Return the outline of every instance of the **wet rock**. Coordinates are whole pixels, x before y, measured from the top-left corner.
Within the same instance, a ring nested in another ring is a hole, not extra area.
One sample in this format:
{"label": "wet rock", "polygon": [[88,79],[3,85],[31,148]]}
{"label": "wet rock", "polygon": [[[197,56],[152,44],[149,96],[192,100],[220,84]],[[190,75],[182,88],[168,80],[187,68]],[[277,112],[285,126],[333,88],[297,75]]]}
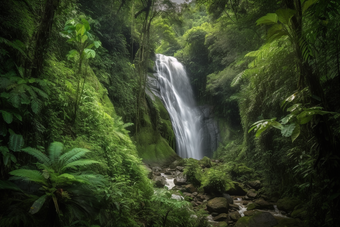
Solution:
{"label": "wet rock", "polygon": [[278,222],[274,217],[273,215],[267,212],[262,212],[264,213],[259,212],[252,216],[246,216],[242,217],[236,222],[235,227],[273,227],[277,225],[278,223]]}
{"label": "wet rock", "polygon": [[302,227],[304,226],[303,222],[298,219],[288,218],[279,217],[275,217],[276,221],[277,220],[279,224],[276,226],[281,227],[281,226],[286,227],[286,226],[289,227]]}
{"label": "wet rock", "polygon": [[176,160],[172,163],[171,163],[169,167],[172,169],[174,169],[178,166],[182,166],[184,164],[184,160],[182,159],[178,159],[180,160]]}
{"label": "wet rock", "polygon": [[273,209],[273,205],[270,203],[266,201],[262,198],[255,200],[254,203],[255,204],[257,205],[257,209]]}
{"label": "wet rock", "polygon": [[183,166],[177,166],[176,169],[177,170],[181,172],[183,172],[184,168]]}
{"label": "wet rock", "polygon": [[239,221],[237,220],[241,218],[241,216],[238,211],[234,211],[234,212],[229,213],[229,218],[234,221],[237,222],[235,221]]}
{"label": "wet rock", "polygon": [[256,181],[251,181],[247,182],[247,185],[252,188],[256,190],[260,189],[261,187],[262,189],[262,185],[260,181],[258,180],[254,180]]}
{"label": "wet rock", "polygon": [[247,193],[247,197],[252,198],[253,199],[257,197],[257,194],[255,190],[254,189],[250,189]]}
{"label": "wet rock", "polygon": [[191,184],[184,186],[186,191],[192,193],[197,191],[197,189]]}
{"label": "wet rock", "polygon": [[161,176],[156,176],[152,179],[155,181],[155,186],[161,188],[165,186],[166,182],[166,181],[165,177]]}
{"label": "wet rock", "polygon": [[226,221],[228,218],[228,214],[224,213],[222,213],[212,219],[215,221]]}
{"label": "wet rock", "polygon": [[257,212],[253,210],[248,210],[250,211],[245,211],[244,214],[246,216],[252,216]]}
{"label": "wet rock", "polygon": [[211,215],[214,217],[219,215],[220,214],[216,212],[212,212]]}
{"label": "wet rock", "polygon": [[242,187],[244,187],[243,184],[239,183],[240,182],[235,182],[234,185],[234,187],[232,187],[227,191],[226,192],[227,194],[234,195],[238,195],[243,196],[247,194],[247,191]]}
{"label": "wet rock", "polygon": [[172,170],[170,168],[166,168],[164,171],[164,174],[167,175],[172,175]]}
{"label": "wet rock", "polygon": [[216,197],[216,198],[209,200],[207,204],[207,210],[210,212],[224,213],[228,213],[229,205],[226,198],[222,197]]}
{"label": "wet rock", "polygon": [[277,201],[277,206],[279,210],[283,210],[284,211],[289,212],[293,211],[296,206],[300,204],[300,201],[298,199],[294,198],[290,198],[286,197],[286,198],[281,199]]}
{"label": "wet rock", "polygon": [[177,175],[174,180],[174,184],[177,185],[185,185],[187,181],[186,176],[182,173],[181,173]]}
{"label": "wet rock", "polygon": [[196,192],[191,193],[194,195],[192,196],[197,196],[199,194]]}
{"label": "wet rock", "polygon": [[191,198],[195,198],[194,197],[191,193],[185,192],[184,191],[183,195]]}
{"label": "wet rock", "polygon": [[233,204],[234,203],[233,199],[229,194],[223,193],[223,197],[226,198],[229,204]]}

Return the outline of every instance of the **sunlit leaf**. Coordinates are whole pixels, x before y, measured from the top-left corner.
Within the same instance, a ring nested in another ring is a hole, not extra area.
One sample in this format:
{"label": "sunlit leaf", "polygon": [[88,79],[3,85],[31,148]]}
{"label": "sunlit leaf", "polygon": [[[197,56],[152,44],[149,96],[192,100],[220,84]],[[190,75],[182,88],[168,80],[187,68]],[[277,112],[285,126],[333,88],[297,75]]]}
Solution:
{"label": "sunlit leaf", "polygon": [[278,20],[278,17],[276,13],[268,13],[268,14],[260,18],[256,21],[257,25],[264,24],[276,24]]}
{"label": "sunlit leaf", "polygon": [[296,14],[296,11],[288,8],[286,9],[278,9],[276,12],[279,21],[284,24],[287,25],[290,23],[290,19]]}
{"label": "sunlit leaf", "polygon": [[47,197],[47,195],[44,195],[42,196],[35,201],[31,207],[29,213],[34,214],[38,212],[41,208],[45,202]]}

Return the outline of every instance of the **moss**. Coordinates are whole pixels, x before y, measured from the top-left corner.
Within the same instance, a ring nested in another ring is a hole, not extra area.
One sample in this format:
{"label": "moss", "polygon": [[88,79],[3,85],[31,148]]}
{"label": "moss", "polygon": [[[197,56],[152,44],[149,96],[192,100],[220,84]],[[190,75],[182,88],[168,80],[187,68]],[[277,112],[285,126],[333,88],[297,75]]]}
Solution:
{"label": "moss", "polygon": [[302,227],[303,225],[303,224],[299,219],[285,218],[280,217],[276,217],[274,218],[278,221],[278,225],[274,226],[275,227],[293,227],[291,226],[298,227]]}
{"label": "moss", "polygon": [[279,210],[283,210],[287,212],[289,212],[293,211],[295,207],[301,203],[302,202],[298,199],[296,198],[292,198],[286,197],[285,198],[278,200],[277,205],[277,206]]}
{"label": "moss", "polygon": [[253,210],[257,208],[256,204],[254,203],[252,203],[247,206],[247,210]]}
{"label": "moss", "polygon": [[307,211],[303,208],[300,208],[296,209],[296,207],[292,213],[291,212],[291,217],[295,218],[306,219],[307,215]]}
{"label": "moss", "polygon": [[236,223],[234,227],[247,227],[249,226],[249,222],[251,218],[250,216],[243,216],[245,217],[241,217]]}

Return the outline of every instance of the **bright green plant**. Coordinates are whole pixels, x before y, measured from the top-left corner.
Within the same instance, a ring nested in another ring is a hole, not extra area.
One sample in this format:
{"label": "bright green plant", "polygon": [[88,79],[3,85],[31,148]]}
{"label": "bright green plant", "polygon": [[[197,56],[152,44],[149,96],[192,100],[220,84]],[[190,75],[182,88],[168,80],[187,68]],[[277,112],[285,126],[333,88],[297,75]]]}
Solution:
{"label": "bright green plant", "polygon": [[230,177],[225,170],[226,169],[220,168],[210,168],[208,171],[203,174],[202,179],[202,186],[205,190],[213,192],[223,192],[233,187],[233,183]]}
{"label": "bright green plant", "polygon": [[[340,117],[338,113],[326,111],[322,110],[322,107],[317,106],[311,107],[307,107],[301,103],[296,103],[287,109],[290,113],[283,118],[277,123],[276,118],[270,119],[266,119],[255,122],[249,130],[250,133],[253,129],[256,133],[256,137],[260,136],[262,132],[272,127],[279,129],[281,132],[282,136],[287,137],[291,137],[292,143],[299,137],[301,130],[300,131],[301,125],[305,125],[313,120],[314,116],[319,115],[331,114],[336,117]],[[294,94],[290,96],[282,102],[281,105],[284,109],[288,102],[293,102],[298,95],[298,93],[294,93]]]}
{"label": "bright green plant", "polygon": [[188,181],[192,183],[197,186],[199,186],[201,185],[202,175],[202,170],[199,164],[199,161],[195,159],[191,158],[188,158],[185,164],[184,173],[187,177]]}
{"label": "bright green plant", "polygon": [[44,194],[35,201],[31,207],[29,213],[34,214],[38,212],[44,205],[48,201],[52,200],[55,208],[55,210],[59,217],[62,213],[60,207],[60,203],[70,203],[74,202],[73,206],[74,214],[76,217],[78,212],[82,210],[86,212],[89,211],[89,207],[81,207],[84,206],[91,206],[89,201],[87,205],[83,198],[82,203],[79,203],[79,199],[77,197],[83,191],[91,192],[94,194],[88,194],[88,199],[96,193],[88,189],[94,189],[103,186],[105,181],[102,175],[88,172],[83,172],[77,171],[79,167],[87,166],[93,164],[100,164],[99,162],[89,159],[80,159],[90,151],[86,149],[79,148],[75,148],[67,152],[63,152],[63,144],[59,142],[53,142],[48,149],[48,156],[38,150],[28,147],[21,150],[39,160],[36,164],[37,169],[25,169],[23,168],[11,171],[10,173],[13,177],[9,180],[21,180],[29,182],[33,182],[41,186],[40,190],[42,190]]}
{"label": "bright green plant", "polygon": [[[83,93],[87,75],[88,64],[88,60],[96,57],[96,52],[91,48],[98,48],[102,45],[100,41],[95,41],[93,35],[89,32],[91,28],[88,21],[84,17],[80,17],[81,22],[77,23],[73,18],[65,23],[65,27],[63,33],[62,31],[63,36],[69,38],[66,42],[73,44],[75,47],[75,49],[70,50],[67,56],[70,61],[71,59],[74,63],[75,71],[75,76],[78,80],[76,93],[76,97],[74,107],[74,112],[73,123],[75,120],[76,116],[79,105],[80,100]],[[81,80],[83,77],[83,84],[81,89]]]}

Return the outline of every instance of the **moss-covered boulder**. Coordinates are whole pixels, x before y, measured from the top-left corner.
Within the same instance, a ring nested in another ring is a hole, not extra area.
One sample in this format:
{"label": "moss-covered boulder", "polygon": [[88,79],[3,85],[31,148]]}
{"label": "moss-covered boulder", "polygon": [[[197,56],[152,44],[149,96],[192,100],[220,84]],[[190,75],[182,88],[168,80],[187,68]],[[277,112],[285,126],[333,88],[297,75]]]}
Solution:
{"label": "moss-covered boulder", "polygon": [[261,198],[256,200],[255,199],[254,203],[249,204],[247,208],[247,210],[262,209],[273,209],[273,205],[270,203]]}
{"label": "moss-covered boulder", "polygon": [[273,227],[304,227],[303,222],[298,219],[289,218],[279,217],[275,217],[275,218],[278,222],[278,224]]}
{"label": "moss-covered boulder", "polygon": [[243,196],[247,194],[247,191],[243,188],[243,184],[242,184],[238,182],[233,182],[233,184],[230,188],[230,189],[227,190],[226,193],[232,195],[236,195]]}
{"label": "moss-covered boulder", "polygon": [[273,227],[277,225],[278,223],[278,222],[274,217],[273,215],[267,212],[257,212],[255,215],[251,216],[245,216],[241,218],[236,222],[235,227]]}
{"label": "moss-covered boulder", "polygon": [[216,198],[209,200],[207,204],[207,209],[209,212],[224,213],[228,213],[229,205],[226,198],[222,197],[216,197]]}
{"label": "moss-covered boulder", "polygon": [[277,201],[277,206],[279,210],[282,210],[288,212],[292,212],[296,206],[300,204],[302,202],[298,199],[296,198],[292,198],[286,197]]}
{"label": "moss-covered boulder", "polygon": [[304,208],[300,207],[296,207],[292,213],[291,212],[291,217],[296,218],[303,219],[303,220],[307,218],[307,210]]}

